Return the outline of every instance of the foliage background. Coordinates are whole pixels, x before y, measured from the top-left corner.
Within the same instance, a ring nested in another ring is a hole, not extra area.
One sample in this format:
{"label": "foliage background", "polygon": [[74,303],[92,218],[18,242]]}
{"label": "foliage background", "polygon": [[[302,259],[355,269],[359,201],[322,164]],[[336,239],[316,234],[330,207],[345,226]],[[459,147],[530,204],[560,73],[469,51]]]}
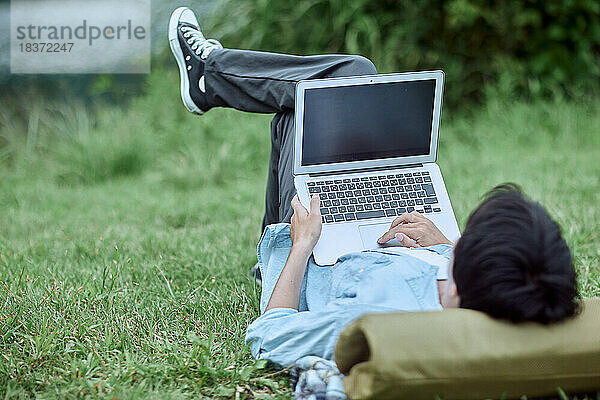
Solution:
{"label": "foliage background", "polygon": [[[217,37],[228,47],[306,54],[328,52],[361,54],[372,59],[381,73],[429,69],[443,69],[447,74],[445,98],[448,107],[458,109],[465,104],[484,102],[487,92],[513,98],[563,97],[582,100],[591,93],[597,94],[600,87],[600,2],[593,0],[533,0],[513,1],[491,0],[247,0],[184,0],[177,2],[153,0],[153,66],[160,67],[171,62],[165,39],[166,25],[170,11],[177,6],[186,5],[198,11],[209,35]],[[114,102],[127,101],[132,93],[143,91],[143,79],[133,75],[49,76],[44,77],[10,76],[0,67],[0,83],[6,93],[15,96],[23,86],[33,87],[42,94],[64,92],[65,88],[87,99]],[[8,0],[0,0],[0,6],[8,4]],[[8,23],[7,15],[0,19]]]}
{"label": "foliage background", "polygon": [[593,0],[510,1],[494,0],[423,0],[419,1],[367,0],[227,0],[227,14],[221,17],[220,32],[225,40],[249,48],[297,53],[341,52],[361,54],[370,57],[382,72],[441,68],[446,72],[448,81],[446,96],[450,104],[457,105],[468,99],[481,100],[485,84],[495,84],[509,95],[546,96],[560,94],[576,96],[597,85],[600,77],[600,3]]}
{"label": "foliage background", "polygon": [[600,78],[600,3],[594,0],[507,1],[499,0],[422,0],[418,1],[370,0],[226,0],[226,14],[220,17],[219,33],[223,34],[224,41],[247,48],[298,53],[341,52],[361,54],[370,57],[383,72],[442,68],[447,74],[446,98],[453,107],[468,100],[481,100],[485,85],[494,84],[507,95],[547,96],[552,95],[577,96],[598,85]]}

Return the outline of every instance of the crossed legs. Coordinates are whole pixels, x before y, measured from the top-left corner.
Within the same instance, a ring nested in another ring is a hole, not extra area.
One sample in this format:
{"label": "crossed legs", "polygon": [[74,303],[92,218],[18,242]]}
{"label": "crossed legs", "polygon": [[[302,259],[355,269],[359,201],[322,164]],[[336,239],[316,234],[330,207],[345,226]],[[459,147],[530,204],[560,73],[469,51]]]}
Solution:
{"label": "crossed legs", "polygon": [[296,84],[299,80],[376,74],[377,70],[371,61],[361,56],[347,55],[331,55],[299,56],[244,50],[224,49],[218,41],[204,38],[194,13],[186,6],[173,11],[169,25],[169,42],[179,67],[181,78],[181,93],[184,104],[191,112],[201,114],[214,107],[229,107],[248,112],[276,114],[271,123],[271,152],[269,164],[265,210],[263,226],[279,222],[289,222],[292,214],[290,202],[295,194],[293,179],[293,159],[295,91]]}

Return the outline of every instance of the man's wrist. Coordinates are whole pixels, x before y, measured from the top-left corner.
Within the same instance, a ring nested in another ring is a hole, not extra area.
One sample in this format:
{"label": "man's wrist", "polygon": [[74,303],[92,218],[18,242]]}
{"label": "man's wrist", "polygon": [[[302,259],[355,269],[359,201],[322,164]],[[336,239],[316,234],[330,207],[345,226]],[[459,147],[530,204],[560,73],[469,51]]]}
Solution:
{"label": "man's wrist", "polygon": [[314,247],[313,243],[301,241],[298,241],[294,243],[293,242],[291,252],[295,252],[308,258],[312,252]]}

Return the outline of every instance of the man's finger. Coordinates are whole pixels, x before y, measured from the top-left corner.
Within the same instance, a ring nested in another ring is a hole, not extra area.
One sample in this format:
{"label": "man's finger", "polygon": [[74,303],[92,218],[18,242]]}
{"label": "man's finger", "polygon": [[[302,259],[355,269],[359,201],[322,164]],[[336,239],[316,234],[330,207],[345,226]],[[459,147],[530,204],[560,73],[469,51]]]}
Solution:
{"label": "man's finger", "polygon": [[310,213],[316,215],[320,215],[320,200],[318,195],[317,194],[313,194],[310,204]]}
{"label": "man's finger", "polygon": [[299,199],[297,193],[293,198],[291,202],[292,207],[295,213],[299,214],[300,215],[304,215],[308,214],[308,212],[304,206],[301,203]]}
{"label": "man's finger", "polygon": [[415,215],[411,213],[405,213],[395,218],[390,227],[390,229],[391,229],[403,223],[412,223],[420,221],[418,220],[420,219],[416,216],[422,216],[419,214]]}
{"label": "man's finger", "polygon": [[415,233],[416,228],[417,227],[400,225],[393,228],[389,230],[380,237],[377,241],[378,243],[382,244],[387,242],[395,237],[396,233],[402,233],[406,235],[410,235],[410,233]]}
{"label": "man's finger", "polygon": [[399,232],[395,234],[395,238],[400,242],[402,246],[407,247],[415,248],[417,247],[421,247],[416,241],[404,234],[400,232]]}

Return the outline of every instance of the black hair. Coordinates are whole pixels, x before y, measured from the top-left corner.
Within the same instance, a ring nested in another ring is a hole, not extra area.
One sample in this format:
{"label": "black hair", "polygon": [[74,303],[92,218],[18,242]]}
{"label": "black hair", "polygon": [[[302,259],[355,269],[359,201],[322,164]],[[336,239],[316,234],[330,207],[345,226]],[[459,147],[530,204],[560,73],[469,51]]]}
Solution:
{"label": "black hair", "polygon": [[569,247],[561,235],[560,227],[540,204],[525,197],[516,184],[503,184],[491,190],[480,205],[471,213],[463,233],[454,250],[453,276],[460,299],[460,307],[482,311],[495,318],[506,319],[515,322],[536,322],[547,324],[560,321],[573,315],[578,311],[578,295],[575,272]]}

